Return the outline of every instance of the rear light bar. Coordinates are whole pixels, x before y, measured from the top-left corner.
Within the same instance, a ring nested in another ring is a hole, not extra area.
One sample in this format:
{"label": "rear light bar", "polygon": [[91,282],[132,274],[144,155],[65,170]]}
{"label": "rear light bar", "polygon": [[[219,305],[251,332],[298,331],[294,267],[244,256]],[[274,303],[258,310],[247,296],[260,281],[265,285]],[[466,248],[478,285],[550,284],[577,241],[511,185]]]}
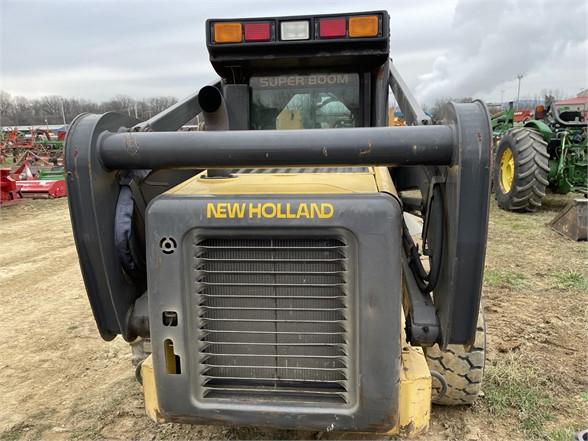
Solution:
{"label": "rear light bar", "polygon": [[334,39],[344,40],[348,39],[381,37],[383,31],[382,14],[370,14],[366,15],[335,16],[300,18],[263,19],[253,20],[248,19],[227,21],[211,21],[211,44],[270,42]]}

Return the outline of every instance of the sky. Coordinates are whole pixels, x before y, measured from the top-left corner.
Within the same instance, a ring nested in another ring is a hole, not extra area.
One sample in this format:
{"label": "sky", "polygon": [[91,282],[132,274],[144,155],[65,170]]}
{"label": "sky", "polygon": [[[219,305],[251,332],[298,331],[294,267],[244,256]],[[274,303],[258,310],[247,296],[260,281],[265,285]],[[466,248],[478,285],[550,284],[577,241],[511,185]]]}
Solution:
{"label": "sky", "polygon": [[207,18],[228,18],[330,13],[386,9],[390,12],[391,56],[405,80],[424,105],[446,97],[474,97],[493,102],[513,100],[517,92],[517,74],[522,74],[521,97],[538,97],[546,90],[556,90],[563,96],[574,96],[588,86],[588,2],[580,0],[364,0],[360,1],[338,0],[255,1],[221,0],[182,1],[78,0],[0,0],[0,90],[32,98],[50,94],[104,101],[118,94],[139,98],[163,95],[181,98],[191,94],[217,76],[209,64],[205,43],[204,23]]}

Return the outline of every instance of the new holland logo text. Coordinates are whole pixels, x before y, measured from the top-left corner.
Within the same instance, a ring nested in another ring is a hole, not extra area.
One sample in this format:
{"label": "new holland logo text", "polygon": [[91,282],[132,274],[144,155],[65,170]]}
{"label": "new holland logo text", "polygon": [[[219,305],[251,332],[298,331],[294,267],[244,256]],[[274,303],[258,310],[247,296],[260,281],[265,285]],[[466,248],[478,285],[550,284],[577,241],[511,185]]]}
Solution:
{"label": "new holland logo text", "polygon": [[263,202],[209,202],[206,208],[207,218],[220,219],[232,218],[241,219],[263,218],[268,219],[328,219],[333,217],[334,213],[334,208],[332,203],[308,203],[304,202],[296,203],[287,202],[283,203]]}

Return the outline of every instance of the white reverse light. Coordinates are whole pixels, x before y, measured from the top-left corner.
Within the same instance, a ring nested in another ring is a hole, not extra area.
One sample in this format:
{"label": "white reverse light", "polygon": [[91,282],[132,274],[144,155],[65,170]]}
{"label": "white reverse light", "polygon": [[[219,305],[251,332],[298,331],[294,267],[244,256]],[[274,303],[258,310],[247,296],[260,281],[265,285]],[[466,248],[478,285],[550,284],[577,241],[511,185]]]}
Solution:
{"label": "white reverse light", "polygon": [[309,21],[305,20],[299,21],[287,21],[281,22],[280,27],[280,32],[281,40],[308,40],[310,36],[309,33]]}

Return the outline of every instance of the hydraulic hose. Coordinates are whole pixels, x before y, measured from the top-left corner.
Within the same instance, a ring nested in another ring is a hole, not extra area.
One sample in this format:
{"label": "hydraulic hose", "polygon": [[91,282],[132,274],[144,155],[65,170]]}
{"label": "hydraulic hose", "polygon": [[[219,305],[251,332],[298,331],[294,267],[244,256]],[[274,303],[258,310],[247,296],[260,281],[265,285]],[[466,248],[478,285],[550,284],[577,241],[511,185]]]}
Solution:
{"label": "hydraulic hose", "polygon": [[[438,282],[442,264],[443,248],[445,236],[444,204],[441,190],[439,185],[435,185],[432,190],[433,195],[430,201],[431,206],[429,210],[429,216],[432,216],[428,224],[430,229],[432,224],[436,226],[432,241],[429,247],[432,251],[433,255],[429,256],[430,266],[430,272],[426,271],[421,260],[421,256],[415,243],[411,236],[405,221],[403,219],[403,247],[408,259],[409,266],[414,274],[416,282],[420,290],[424,293],[431,293],[436,287]],[[425,235],[423,230],[423,237],[427,237],[427,242],[423,242],[423,249],[426,249],[430,237],[429,232]]]}

